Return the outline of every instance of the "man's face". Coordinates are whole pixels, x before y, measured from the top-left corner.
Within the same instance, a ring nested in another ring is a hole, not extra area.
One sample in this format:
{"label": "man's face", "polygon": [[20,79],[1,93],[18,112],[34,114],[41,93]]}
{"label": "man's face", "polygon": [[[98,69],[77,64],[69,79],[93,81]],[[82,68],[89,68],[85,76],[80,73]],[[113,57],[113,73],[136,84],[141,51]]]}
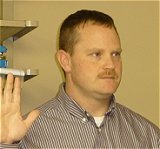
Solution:
{"label": "man's face", "polygon": [[69,74],[70,81],[69,81],[76,89],[77,90],[83,94],[100,97],[109,95],[113,94],[116,90],[120,82],[121,78],[122,67],[121,56],[120,57],[121,51],[121,47],[119,38],[114,28],[109,28],[105,26],[95,24],[87,23],[84,27],[80,27],[77,29],[80,35],[78,43],[74,46],[74,51],[72,56],[71,57],[71,70]]}

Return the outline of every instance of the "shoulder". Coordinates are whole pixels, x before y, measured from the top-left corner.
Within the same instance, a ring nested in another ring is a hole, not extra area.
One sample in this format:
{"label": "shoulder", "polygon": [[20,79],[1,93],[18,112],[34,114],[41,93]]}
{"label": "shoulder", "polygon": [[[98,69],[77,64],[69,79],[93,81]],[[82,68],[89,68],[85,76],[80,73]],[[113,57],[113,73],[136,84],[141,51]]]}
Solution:
{"label": "shoulder", "polygon": [[136,128],[137,127],[141,128],[142,129],[143,129],[148,132],[149,131],[154,131],[159,137],[160,135],[160,130],[157,126],[147,119],[141,115],[128,108],[125,106],[118,103],[116,103],[117,114],[128,123],[134,127]]}
{"label": "shoulder", "polygon": [[58,107],[60,103],[59,102],[56,98],[53,98],[51,99],[36,109],[40,110],[41,113],[44,113],[54,108]]}

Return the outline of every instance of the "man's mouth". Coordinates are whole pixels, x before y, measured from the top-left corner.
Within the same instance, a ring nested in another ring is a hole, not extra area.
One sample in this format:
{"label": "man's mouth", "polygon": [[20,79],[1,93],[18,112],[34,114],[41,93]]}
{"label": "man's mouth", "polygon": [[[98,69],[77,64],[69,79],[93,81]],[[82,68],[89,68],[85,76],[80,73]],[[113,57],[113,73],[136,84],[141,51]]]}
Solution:
{"label": "man's mouth", "polygon": [[101,76],[98,78],[105,79],[115,79],[115,76]]}
{"label": "man's mouth", "polygon": [[101,79],[116,79],[117,77],[117,76],[114,70],[108,70],[106,71],[101,73],[97,76]]}

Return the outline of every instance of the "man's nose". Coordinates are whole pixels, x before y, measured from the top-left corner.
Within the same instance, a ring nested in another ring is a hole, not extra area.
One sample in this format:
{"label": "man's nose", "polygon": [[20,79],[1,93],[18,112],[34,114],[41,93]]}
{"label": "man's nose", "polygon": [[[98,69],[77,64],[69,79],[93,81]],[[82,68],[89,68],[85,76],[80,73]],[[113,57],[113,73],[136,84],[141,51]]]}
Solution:
{"label": "man's nose", "polygon": [[111,56],[107,56],[104,61],[103,69],[114,69],[115,67],[114,62]]}

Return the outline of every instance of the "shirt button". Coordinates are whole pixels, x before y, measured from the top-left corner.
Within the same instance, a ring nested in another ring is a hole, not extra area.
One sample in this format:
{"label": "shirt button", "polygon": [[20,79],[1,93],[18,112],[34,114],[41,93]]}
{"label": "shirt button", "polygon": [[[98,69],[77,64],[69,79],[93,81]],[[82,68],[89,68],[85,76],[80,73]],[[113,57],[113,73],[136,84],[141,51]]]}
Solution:
{"label": "shirt button", "polygon": [[84,117],[82,120],[83,123],[86,123],[87,122],[87,118]]}
{"label": "shirt button", "polygon": [[101,128],[98,128],[98,132],[100,133],[101,132]]}
{"label": "shirt button", "polygon": [[86,113],[87,117],[91,116],[89,114],[89,113]]}

